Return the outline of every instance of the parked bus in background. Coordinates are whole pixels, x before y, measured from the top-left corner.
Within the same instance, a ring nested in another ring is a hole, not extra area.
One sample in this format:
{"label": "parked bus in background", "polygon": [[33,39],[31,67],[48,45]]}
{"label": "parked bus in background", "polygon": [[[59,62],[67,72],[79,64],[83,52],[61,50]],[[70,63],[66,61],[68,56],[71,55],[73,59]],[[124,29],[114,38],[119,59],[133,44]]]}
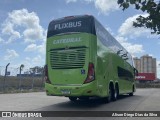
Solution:
{"label": "parked bus in background", "polygon": [[105,102],[115,101],[120,94],[128,94],[132,96],[135,91],[135,74],[136,74],[131,55],[122,46],[93,16],[87,15],[81,16],[70,16],[59,19],[54,20],[50,22],[48,29],[46,47],[46,54],[45,77],[45,87],[47,95],[52,96],[62,96],[69,97],[70,101],[75,101],[79,99],[94,97],[100,98]]}

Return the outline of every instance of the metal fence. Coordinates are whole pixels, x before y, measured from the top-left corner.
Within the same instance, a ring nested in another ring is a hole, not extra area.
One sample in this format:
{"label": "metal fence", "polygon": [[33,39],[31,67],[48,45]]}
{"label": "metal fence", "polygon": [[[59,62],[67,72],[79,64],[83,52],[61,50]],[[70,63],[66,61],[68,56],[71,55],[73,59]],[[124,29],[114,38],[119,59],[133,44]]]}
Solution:
{"label": "metal fence", "polygon": [[14,92],[30,90],[43,90],[44,88],[44,78],[43,80],[44,76],[43,73],[38,73],[34,72],[34,73],[29,70],[31,69],[23,69],[20,73],[20,68],[16,68],[10,67],[7,68],[7,72],[6,70],[6,66],[0,66],[0,91],[1,93],[6,92]]}

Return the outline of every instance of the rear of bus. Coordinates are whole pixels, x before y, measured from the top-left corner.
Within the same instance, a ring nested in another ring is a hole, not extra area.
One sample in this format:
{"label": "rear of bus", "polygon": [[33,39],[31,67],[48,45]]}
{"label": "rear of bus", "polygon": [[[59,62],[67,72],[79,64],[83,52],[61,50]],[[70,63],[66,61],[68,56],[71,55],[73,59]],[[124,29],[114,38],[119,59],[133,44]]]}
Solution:
{"label": "rear of bus", "polygon": [[91,16],[85,15],[87,16],[71,16],[51,21],[48,28],[46,48],[46,54],[45,77],[45,87],[47,95],[56,96],[65,96],[71,98],[75,97],[76,98],[77,98],[85,96],[96,96],[97,94],[95,75],[96,69],[95,70],[96,56],[96,39],[94,22],[94,18]]}

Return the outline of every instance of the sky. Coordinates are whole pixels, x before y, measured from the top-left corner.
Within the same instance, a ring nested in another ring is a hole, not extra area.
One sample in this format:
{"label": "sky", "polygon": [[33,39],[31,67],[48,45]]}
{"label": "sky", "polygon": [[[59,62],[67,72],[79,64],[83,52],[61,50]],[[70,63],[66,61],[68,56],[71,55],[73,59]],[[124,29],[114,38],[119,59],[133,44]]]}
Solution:
{"label": "sky", "polygon": [[0,63],[0,67],[5,67],[9,62],[11,67],[16,68],[23,64],[24,64],[25,68],[30,68],[36,66],[44,66],[45,62],[45,48],[47,29],[48,25],[51,20],[67,16],[78,15],[91,15],[95,16],[98,20],[118,41],[131,53],[133,57],[139,57],[148,54],[157,59],[157,69],[159,79],[160,77],[160,56],[159,52],[160,46],[160,36],[151,34],[151,30],[143,28],[134,28],[132,25],[133,21],[135,21],[137,16],[141,15],[143,16],[147,16],[147,14],[140,11],[136,10],[132,7],[124,11],[119,7],[116,0],[54,0],[44,0],[46,1],[38,0],[1,0],[0,3]]}

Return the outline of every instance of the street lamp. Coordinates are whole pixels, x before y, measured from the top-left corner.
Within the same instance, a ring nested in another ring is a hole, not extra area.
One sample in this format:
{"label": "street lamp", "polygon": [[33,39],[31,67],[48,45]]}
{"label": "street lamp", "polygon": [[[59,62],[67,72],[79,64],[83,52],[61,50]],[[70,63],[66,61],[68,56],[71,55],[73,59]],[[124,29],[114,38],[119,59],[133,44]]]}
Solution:
{"label": "street lamp", "polygon": [[19,75],[20,73],[19,80],[19,90],[21,90],[22,79],[21,78],[21,72],[24,67],[24,65],[22,63],[20,66],[20,71]]}
{"label": "street lamp", "polygon": [[6,66],[5,71],[4,82],[3,87],[3,91],[5,91],[5,81],[6,79],[8,66],[11,64],[9,62]]}

